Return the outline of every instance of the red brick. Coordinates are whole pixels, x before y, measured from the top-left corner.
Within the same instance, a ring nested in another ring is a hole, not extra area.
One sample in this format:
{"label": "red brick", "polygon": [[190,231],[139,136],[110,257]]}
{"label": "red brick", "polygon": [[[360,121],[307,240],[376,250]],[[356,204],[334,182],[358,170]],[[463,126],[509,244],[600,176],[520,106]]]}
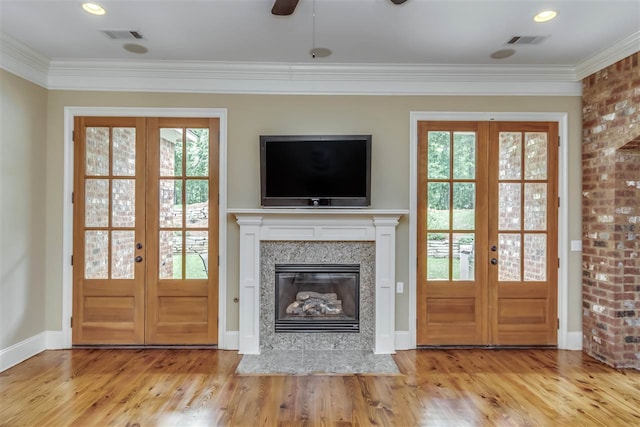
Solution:
{"label": "red brick", "polygon": [[[640,370],[640,360],[634,355],[640,352],[640,344],[625,342],[625,337],[640,337],[640,327],[626,325],[625,320],[640,318],[640,220],[640,189],[636,186],[627,185],[627,181],[640,181],[640,67],[640,52],[583,79],[583,204],[583,299],[586,304],[583,319],[584,351],[596,358],[614,366],[634,367]],[[597,313],[593,311],[594,298],[604,311]]]}

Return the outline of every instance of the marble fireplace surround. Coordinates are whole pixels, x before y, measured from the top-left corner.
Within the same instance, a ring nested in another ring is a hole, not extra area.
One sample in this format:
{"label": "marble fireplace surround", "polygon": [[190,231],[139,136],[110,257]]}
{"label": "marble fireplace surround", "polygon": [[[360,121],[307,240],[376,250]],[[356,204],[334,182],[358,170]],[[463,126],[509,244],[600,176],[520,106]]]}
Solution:
{"label": "marble fireplace surround", "polygon": [[409,211],[401,210],[350,209],[319,209],[231,209],[227,212],[234,215],[240,227],[240,240],[239,277],[240,281],[239,322],[239,354],[260,354],[260,278],[261,274],[260,245],[262,241],[318,242],[322,241],[345,242],[370,241],[375,243],[375,330],[372,350],[376,354],[395,354],[395,230],[401,216],[406,215]]}

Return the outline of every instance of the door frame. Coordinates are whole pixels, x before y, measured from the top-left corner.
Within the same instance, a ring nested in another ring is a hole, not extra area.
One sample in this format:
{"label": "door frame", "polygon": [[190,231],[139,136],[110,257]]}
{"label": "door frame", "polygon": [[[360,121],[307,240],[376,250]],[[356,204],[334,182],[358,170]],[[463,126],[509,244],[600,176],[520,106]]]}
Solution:
{"label": "door frame", "polygon": [[[410,181],[409,185],[410,197],[409,236],[409,339],[408,348],[416,348],[417,342],[417,200],[418,172],[418,121],[487,121],[554,122],[558,122],[558,133],[561,142],[558,155],[558,196],[566,202],[560,204],[558,212],[558,254],[560,258],[566,257],[569,242],[568,227],[568,163],[568,112],[503,112],[499,113],[485,112],[410,112]],[[566,259],[558,269],[558,316],[560,324],[558,331],[558,341],[557,345],[559,349],[576,349],[569,337],[568,324],[568,271]]]}
{"label": "door frame", "polygon": [[218,118],[220,127],[219,144],[219,225],[219,250],[218,289],[218,349],[237,349],[237,337],[227,336],[226,325],[227,271],[226,272],[227,214],[227,108],[148,108],[126,107],[79,107],[69,106],[64,108],[64,163],[63,196],[62,287],[62,348],[72,348],[72,329],[70,324],[73,306],[73,268],[70,263],[73,250],[73,209],[72,198],[74,179],[74,151],[73,140],[74,120],[76,116],[133,117],[169,117]]}

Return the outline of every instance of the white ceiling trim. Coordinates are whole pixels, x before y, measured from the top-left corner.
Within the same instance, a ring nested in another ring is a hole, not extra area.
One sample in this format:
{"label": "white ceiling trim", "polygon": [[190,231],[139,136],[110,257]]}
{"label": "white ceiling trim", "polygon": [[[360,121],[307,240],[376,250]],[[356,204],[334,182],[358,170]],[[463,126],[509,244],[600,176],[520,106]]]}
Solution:
{"label": "white ceiling trim", "polygon": [[581,95],[581,85],[575,81],[575,74],[570,67],[458,66],[377,65],[363,64],[350,65],[328,64],[311,65],[307,64],[148,61],[70,61],[52,60],[49,67],[48,84],[49,89],[124,91],[228,93],[303,94],[466,95]]}
{"label": "white ceiling trim", "polygon": [[49,87],[47,83],[49,67],[49,59],[20,42],[5,34],[0,31],[0,67],[27,80],[46,88]]}
{"label": "white ceiling trim", "polygon": [[314,94],[426,95],[519,95],[546,96],[550,95],[581,96],[581,79],[639,50],[640,31],[576,66],[458,65],[300,64],[272,63],[246,63],[175,61],[62,60],[50,60],[27,46],[5,34],[0,33],[0,67],[48,89],[114,91],[215,93]]}
{"label": "white ceiling trim", "polygon": [[639,31],[624,39],[607,49],[587,59],[576,66],[576,75],[578,79],[582,79],[627,57],[635,53],[640,51],[640,31]]}

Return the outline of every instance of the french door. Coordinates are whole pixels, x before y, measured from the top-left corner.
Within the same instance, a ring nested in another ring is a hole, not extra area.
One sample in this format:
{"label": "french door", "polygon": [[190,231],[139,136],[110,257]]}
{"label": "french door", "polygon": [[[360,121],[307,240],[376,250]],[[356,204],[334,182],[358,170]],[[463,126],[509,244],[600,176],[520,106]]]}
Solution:
{"label": "french door", "polygon": [[418,270],[417,345],[555,345],[557,341],[557,142],[557,124],[548,122],[418,122]]}
{"label": "french door", "polygon": [[217,336],[218,278],[218,145],[219,123],[217,119],[79,117],[75,119],[73,294],[73,344],[129,344],[134,345],[215,344]]}

